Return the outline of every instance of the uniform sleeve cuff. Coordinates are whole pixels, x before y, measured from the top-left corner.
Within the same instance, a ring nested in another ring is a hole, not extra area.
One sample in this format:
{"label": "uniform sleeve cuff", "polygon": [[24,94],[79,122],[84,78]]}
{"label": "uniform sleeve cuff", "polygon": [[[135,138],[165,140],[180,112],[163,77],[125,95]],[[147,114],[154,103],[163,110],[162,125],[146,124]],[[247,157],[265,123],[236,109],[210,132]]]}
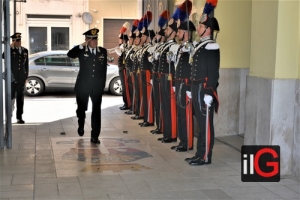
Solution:
{"label": "uniform sleeve cuff", "polygon": [[80,43],[79,48],[79,49],[83,49],[84,48]]}

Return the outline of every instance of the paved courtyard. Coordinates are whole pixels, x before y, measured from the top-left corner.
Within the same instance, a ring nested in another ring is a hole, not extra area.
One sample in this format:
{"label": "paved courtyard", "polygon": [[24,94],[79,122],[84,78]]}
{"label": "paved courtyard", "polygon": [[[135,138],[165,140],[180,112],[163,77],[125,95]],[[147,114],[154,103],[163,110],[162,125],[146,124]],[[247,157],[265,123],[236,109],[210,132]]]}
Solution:
{"label": "paved courtyard", "polygon": [[[82,138],[77,135],[77,119],[75,115],[76,105],[75,97],[73,93],[55,95],[47,94],[41,97],[32,98],[26,97],[23,117],[27,124],[17,125],[13,116],[13,138],[12,149],[0,149],[0,199],[18,200],[37,199],[136,199],[232,199],[270,199],[274,200],[285,199],[300,199],[300,183],[291,176],[283,176],[279,183],[249,183],[241,182],[240,153],[237,149],[241,139],[238,135],[228,139],[217,138],[214,147],[212,164],[203,166],[190,166],[183,160],[187,157],[192,157],[195,153],[195,149],[188,152],[176,152],[169,148],[177,143],[165,144],[156,140],[162,135],[154,135],[149,132],[154,127],[138,127],[139,120],[131,120],[130,115],[126,115],[118,109],[122,104],[121,97],[114,96],[107,94],[103,97],[102,112],[102,129],[100,137],[101,144],[97,145],[89,143],[91,110],[89,106],[85,128],[85,134]],[[232,145],[226,145],[224,141],[232,141]]]}

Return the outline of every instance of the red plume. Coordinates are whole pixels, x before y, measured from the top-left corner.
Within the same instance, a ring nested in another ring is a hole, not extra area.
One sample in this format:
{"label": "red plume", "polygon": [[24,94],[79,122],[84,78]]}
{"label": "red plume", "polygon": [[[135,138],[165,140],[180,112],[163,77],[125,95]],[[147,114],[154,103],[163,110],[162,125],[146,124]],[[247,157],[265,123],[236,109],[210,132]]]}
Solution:
{"label": "red plume", "polygon": [[137,27],[139,22],[139,20],[138,19],[134,20],[133,25],[133,26]]}
{"label": "red plume", "polygon": [[161,14],[160,17],[161,17],[167,20],[168,22],[170,19],[170,12],[168,10],[164,10]]}
{"label": "red plume", "polygon": [[217,5],[218,1],[219,0],[207,0],[205,1],[215,7]]}
{"label": "red plume", "polygon": [[152,12],[148,11],[147,12],[146,14],[145,14],[143,18],[146,19],[151,22],[152,20]]}
{"label": "red plume", "polygon": [[[192,2],[189,0],[187,0],[183,2],[179,7],[179,9],[183,12],[188,12],[188,14],[190,14],[192,10]],[[210,0],[212,1],[214,0]]]}
{"label": "red plume", "polygon": [[120,34],[121,32],[122,34],[126,32],[130,25],[128,22],[125,22],[120,30]]}

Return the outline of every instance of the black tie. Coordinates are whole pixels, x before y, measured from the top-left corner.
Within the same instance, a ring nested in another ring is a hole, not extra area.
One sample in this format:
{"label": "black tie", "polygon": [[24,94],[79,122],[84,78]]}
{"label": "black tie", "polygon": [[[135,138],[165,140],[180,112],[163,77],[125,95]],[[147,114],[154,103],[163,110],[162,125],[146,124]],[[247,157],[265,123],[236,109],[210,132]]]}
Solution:
{"label": "black tie", "polygon": [[92,49],[92,54],[94,57],[95,54],[94,49]]}

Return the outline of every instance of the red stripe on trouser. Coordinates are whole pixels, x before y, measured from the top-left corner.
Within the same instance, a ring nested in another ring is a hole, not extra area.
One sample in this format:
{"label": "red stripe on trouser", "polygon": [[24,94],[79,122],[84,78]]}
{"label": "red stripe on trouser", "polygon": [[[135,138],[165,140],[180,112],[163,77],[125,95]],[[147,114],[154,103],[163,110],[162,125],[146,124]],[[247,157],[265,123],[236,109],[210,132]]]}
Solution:
{"label": "red stripe on trouser", "polygon": [[129,87],[126,73],[126,69],[124,69],[123,72],[124,80],[124,84],[123,89],[124,87],[123,93],[125,90],[127,102],[127,106],[130,107],[132,106],[130,96]]}
{"label": "red stripe on trouser", "polygon": [[[209,113],[208,111],[208,116],[205,117],[208,117],[208,122],[207,127],[208,125],[207,129],[207,133],[206,137],[209,137],[207,138],[207,142],[206,146],[207,144],[206,148],[207,147],[205,151],[204,157],[203,159],[207,158],[210,150],[210,142],[211,140],[210,135],[211,137],[210,122]],[[206,109],[210,109],[207,107],[206,105]]]}
{"label": "red stripe on trouser", "polygon": [[149,70],[146,70],[145,73],[146,73],[146,77],[147,91],[147,96],[148,112],[147,121],[150,123],[154,123],[153,109],[152,94],[151,95],[152,91],[152,87],[154,87],[150,84],[151,74]]}
{"label": "red stripe on trouser", "polygon": [[177,124],[176,117],[177,119],[176,106],[177,108],[176,103],[176,95],[173,89],[172,81],[170,81],[170,87],[171,103],[170,101],[171,105],[171,132],[172,138],[177,138]]}
{"label": "red stripe on trouser", "polygon": [[138,75],[139,88],[140,92],[140,109],[139,107],[140,111],[140,115],[138,116],[143,117],[144,115],[143,104],[143,100],[142,87],[142,83],[141,72],[139,72]]}
{"label": "red stripe on trouser", "polygon": [[186,94],[186,102],[188,102],[188,105],[186,107],[186,122],[187,128],[186,126],[187,134],[188,134],[187,137],[188,139],[187,144],[188,148],[192,148],[193,146],[193,121],[192,106],[192,102]]}

